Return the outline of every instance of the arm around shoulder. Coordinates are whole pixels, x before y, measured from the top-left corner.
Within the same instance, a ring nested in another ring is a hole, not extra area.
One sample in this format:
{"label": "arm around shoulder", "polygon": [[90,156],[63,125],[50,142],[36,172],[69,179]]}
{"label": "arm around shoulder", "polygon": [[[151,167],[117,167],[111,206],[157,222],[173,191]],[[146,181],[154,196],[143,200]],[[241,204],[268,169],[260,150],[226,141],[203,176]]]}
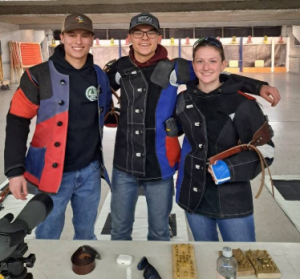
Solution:
{"label": "arm around shoulder", "polygon": [[271,103],[272,107],[275,107],[279,102],[281,98],[280,94],[277,88],[269,85],[267,82],[262,81],[247,77],[239,75],[233,74],[231,74],[231,76],[236,82],[240,82],[243,81],[244,83],[242,90],[243,91],[250,94],[260,96],[268,102]]}

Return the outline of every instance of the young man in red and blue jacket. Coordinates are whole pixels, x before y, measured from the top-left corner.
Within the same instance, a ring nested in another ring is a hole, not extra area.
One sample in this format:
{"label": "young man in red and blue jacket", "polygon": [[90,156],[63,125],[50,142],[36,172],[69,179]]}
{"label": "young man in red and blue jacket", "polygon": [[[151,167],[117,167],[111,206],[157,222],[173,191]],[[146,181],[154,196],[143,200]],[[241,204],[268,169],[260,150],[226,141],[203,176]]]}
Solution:
{"label": "young man in red and blue jacket", "polygon": [[[40,239],[56,239],[60,238],[64,223],[66,206],[70,200],[73,211],[73,223],[75,231],[74,239],[95,239],[94,228],[100,197],[100,179],[102,174],[109,184],[109,180],[104,164],[102,149],[103,126],[105,111],[111,101],[111,92],[107,76],[99,67],[93,64],[93,58],[89,51],[93,42],[94,34],[92,22],[88,17],[82,14],[72,14],[65,18],[61,34],[61,40],[62,44],[56,47],[54,53],[48,61],[26,70],[21,79],[20,85],[13,97],[7,117],[6,139],[5,146],[5,173],[9,180],[9,187],[13,195],[18,199],[26,200],[27,191],[27,181],[37,186],[40,191],[49,193],[54,203],[53,210],[44,222],[36,228],[36,237]],[[28,137],[30,120],[36,116],[35,131],[27,154],[26,142]]]}

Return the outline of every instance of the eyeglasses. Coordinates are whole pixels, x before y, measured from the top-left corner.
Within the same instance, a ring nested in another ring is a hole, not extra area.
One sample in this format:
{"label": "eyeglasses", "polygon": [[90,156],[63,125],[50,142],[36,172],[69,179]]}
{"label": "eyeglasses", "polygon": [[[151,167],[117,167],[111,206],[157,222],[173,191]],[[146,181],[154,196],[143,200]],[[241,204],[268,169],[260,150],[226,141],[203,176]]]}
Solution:
{"label": "eyeglasses", "polygon": [[153,39],[155,39],[159,34],[158,32],[154,30],[144,31],[138,30],[134,30],[136,31],[132,31],[131,34],[132,34],[134,38],[139,39],[143,38],[144,36],[144,34],[146,34],[148,38]]}
{"label": "eyeglasses", "polygon": [[205,37],[203,38],[198,39],[195,43],[194,42],[193,48],[195,48],[199,45],[201,45],[204,41],[205,43],[205,41],[210,43],[220,48],[223,48],[221,42],[218,40],[212,37]]}

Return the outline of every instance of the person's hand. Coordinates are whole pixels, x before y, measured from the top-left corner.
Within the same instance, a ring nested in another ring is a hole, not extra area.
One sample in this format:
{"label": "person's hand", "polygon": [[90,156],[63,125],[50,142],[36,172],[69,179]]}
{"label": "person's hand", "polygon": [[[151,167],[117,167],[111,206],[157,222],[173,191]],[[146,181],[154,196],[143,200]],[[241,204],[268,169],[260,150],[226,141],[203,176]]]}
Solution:
{"label": "person's hand", "polygon": [[23,175],[15,177],[9,179],[9,188],[11,192],[16,199],[26,200],[27,199],[26,197],[28,194],[27,186],[27,182],[24,177]]}
{"label": "person's hand", "polygon": [[[212,166],[211,168],[212,165],[210,164],[207,170],[209,170],[207,171],[211,174],[213,181],[214,179],[215,184],[217,182],[216,179],[212,170]],[[216,162],[213,164],[216,164],[217,160]]]}
{"label": "person's hand", "polygon": [[260,92],[260,96],[264,99],[270,103],[271,103],[272,107],[275,107],[279,102],[281,98],[280,94],[276,87],[269,86],[267,85],[263,85],[261,88]]}

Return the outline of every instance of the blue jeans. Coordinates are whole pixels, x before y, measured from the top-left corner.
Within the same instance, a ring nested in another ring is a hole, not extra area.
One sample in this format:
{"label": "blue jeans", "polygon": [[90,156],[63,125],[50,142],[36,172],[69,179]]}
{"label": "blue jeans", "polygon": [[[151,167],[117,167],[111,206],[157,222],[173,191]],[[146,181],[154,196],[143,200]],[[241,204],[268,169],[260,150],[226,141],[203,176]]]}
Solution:
{"label": "blue jeans", "polygon": [[97,216],[101,190],[100,169],[100,164],[97,160],[86,167],[77,171],[63,173],[62,181],[59,190],[57,194],[49,194],[53,201],[54,205],[52,212],[47,217],[36,229],[36,239],[59,239],[65,223],[65,213],[68,202],[71,201],[71,205],[73,212],[73,218],[72,220],[75,232],[73,239],[91,240],[97,239],[94,233],[94,226]]}
{"label": "blue jeans", "polygon": [[132,240],[132,234],[136,204],[138,197],[138,191],[140,186],[144,186],[147,204],[148,214],[148,240],[170,241],[168,220],[172,207],[174,186],[172,177],[166,180],[152,181],[138,181],[135,176],[120,171],[114,168],[112,178],[112,188],[111,211],[112,223],[111,240]]}
{"label": "blue jeans", "polygon": [[225,219],[220,219],[210,218],[202,215],[196,214],[191,214],[186,212],[186,216],[193,235],[195,241],[219,241],[218,236],[217,227],[218,225],[223,241],[240,242],[255,242],[255,232],[254,219],[253,214],[245,217]]}

